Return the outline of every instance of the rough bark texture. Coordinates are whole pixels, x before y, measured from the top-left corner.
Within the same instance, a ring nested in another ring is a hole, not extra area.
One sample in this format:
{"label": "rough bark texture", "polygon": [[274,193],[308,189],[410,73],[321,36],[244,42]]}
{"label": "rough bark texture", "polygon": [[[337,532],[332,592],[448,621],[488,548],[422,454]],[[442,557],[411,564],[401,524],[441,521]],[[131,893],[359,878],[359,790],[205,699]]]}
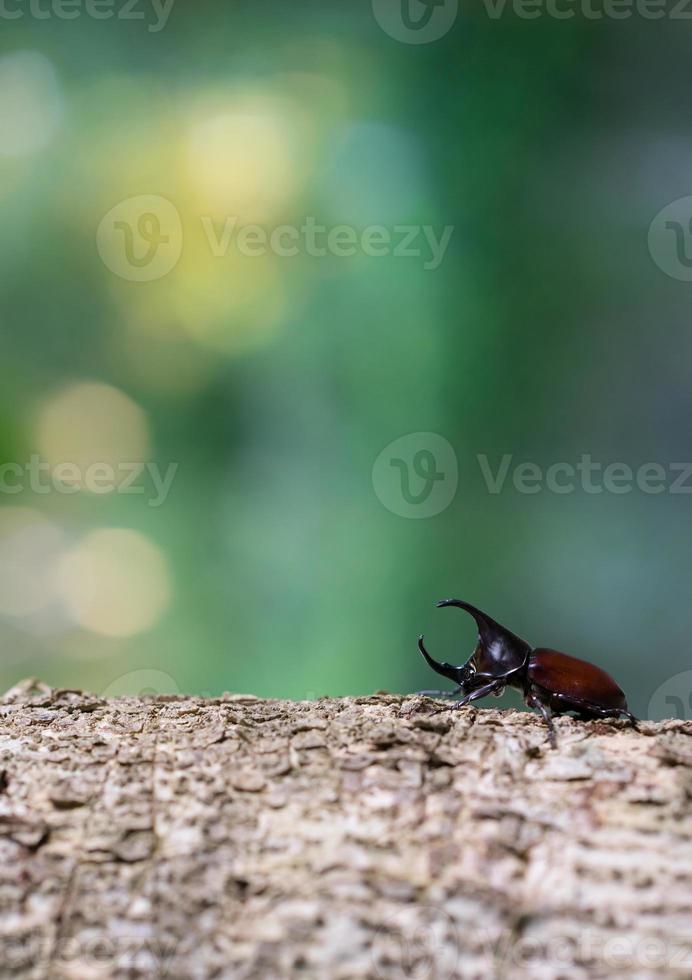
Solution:
{"label": "rough bark texture", "polygon": [[692,977],[692,723],[645,723],[639,735],[622,723],[558,721],[559,750],[548,749],[543,724],[531,714],[472,708],[453,711],[422,697],[376,696],[295,703],[229,695],[215,700],[167,697],[112,700],[25,683],[0,700],[0,976],[89,980],[115,977],[228,978],[493,977]]}

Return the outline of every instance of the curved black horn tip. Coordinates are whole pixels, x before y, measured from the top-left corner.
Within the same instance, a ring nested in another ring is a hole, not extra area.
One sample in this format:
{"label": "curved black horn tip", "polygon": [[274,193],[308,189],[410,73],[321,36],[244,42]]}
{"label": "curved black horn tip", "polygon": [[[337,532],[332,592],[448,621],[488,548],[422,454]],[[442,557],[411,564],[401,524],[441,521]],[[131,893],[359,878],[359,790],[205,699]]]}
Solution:
{"label": "curved black horn tip", "polygon": [[425,647],[424,642],[424,635],[420,634],[418,638],[418,643],[417,643],[419,651],[423,656],[429,665],[432,659],[429,654]]}
{"label": "curved black horn tip", "polygon": [[461,668],[456,667],[445,662],[441,663],[433,659],[425,648],[423,640],[423,635],[421,634],[418,639],[418,647],[420,652],[430,667],[436,672],[452,680],[457,684],[460,682]]}
{"label": "curved black horn tip", "polygon": [[446,606],[453,605],[459,602],[459,600],[453,599],[444,599],[437,602],[436,605],[437,608],[441,608]]}

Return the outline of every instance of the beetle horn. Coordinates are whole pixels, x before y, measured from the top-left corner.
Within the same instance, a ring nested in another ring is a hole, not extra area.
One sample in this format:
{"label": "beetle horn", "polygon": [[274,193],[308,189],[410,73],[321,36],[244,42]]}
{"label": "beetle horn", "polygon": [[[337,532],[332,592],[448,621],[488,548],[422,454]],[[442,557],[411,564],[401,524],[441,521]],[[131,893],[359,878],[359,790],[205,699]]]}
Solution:
{"label": "beetle horn", "polygon": [[482,648],[489,652],[494,652],[496,657],[503,659],[525,658],[527,652],[531,649],[529,644],[480,610],[467,602],[457,599],[446,599],[440,601],[436,604],[438,608],[449,606],[457,607],[466,611],[473,617],[477,624],[479,640]]}
{"label": "beetle horn", "polygon": [[421,634],[418,639],[418,648],[428,664],[434,671],[450,679],[456,683],[460,683],[461,668],[453,666],[445,662],[443,663],[438,662],[431,657],[424,646],[424,638]]}

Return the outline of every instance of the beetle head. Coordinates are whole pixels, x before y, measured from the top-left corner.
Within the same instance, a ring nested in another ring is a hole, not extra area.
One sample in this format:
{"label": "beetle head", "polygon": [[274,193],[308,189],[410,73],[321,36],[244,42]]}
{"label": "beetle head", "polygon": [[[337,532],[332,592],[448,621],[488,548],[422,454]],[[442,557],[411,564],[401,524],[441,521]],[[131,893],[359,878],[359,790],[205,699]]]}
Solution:
{"label": "beetle head", "polygon": [[454,606],[469,612],[475,620],[478,628],[478,638],[474,652],[464,665],[457,667],[435,661],[425,650],[421,637],[419,641],[419,649],[432,669],[454,681],[460,685],[465,694],[486,684],[489,679],[504,677],[512,673],[524,665],[531,650],[530,645],[475,607],[461,600],[455,599],[446,599],[437,603],[437,607]]}

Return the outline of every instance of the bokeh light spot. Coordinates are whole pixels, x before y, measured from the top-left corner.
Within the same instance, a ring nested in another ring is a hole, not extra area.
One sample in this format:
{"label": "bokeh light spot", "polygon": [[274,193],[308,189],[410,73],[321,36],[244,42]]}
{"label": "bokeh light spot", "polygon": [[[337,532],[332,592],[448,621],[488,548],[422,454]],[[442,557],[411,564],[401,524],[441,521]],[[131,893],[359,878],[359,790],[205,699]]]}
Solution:
{"label": "bokeh light spot", "polygon": [[62,100],[56,75],[52,65],[42,54],[34,51],[19,51],[0,57],[0,156],[25,156],[35,152],[47,144],[57,129],[62,113]]}
{"label": "bokeh light spot", "polygon": [[54,578],[54,569],[64,546],[64,535],[60,528],[39,512],[33,509],[24,507],[9,507],[0,510],[0,614],[16,617],[24,617],[41,612],[57,600],[57,595]]}
{"label": "bokeh light spot", "polygon": [[53,467],[66,463],[76,464],[75,474],[71,481],[82,488],[92,488],[88,478],[89,467],[95,464],[105,464],[117,471],[120,465],[144,462],[149,454],[149,432],[145,413],[135,402],[117,388],[100,383],[78,383],[67,387],[45,405],[40,413],[36,429],[36,446],[41,457]]}
{"label": "bokeh light spot", "polygon": [[296,169],[289,128],[276,107],[262,100],[240,100],[232,109],[210,117],[192,126],[188,142],[187,161],[188,175],[202,210],[216,219],[232,215],[248,221],[261,221],[269,219],[294,191]]}
{"label": "bokeh light spot", "polygon": [[377,223],[394,224],[407,220],[426,200],[429,188],[424,169],[420,145],[415,137],[405,129],[378,122],[359,122],[344,127],[334,142],[330,160],[326,166],[321,181],[321,193],[325,208],[332,210],[338,205],[338,216],[348,216],[349,223],[364,226]]}
{"label": "bokeh light spot", "polygon": [[99,529],[89,534],[62,559],[58,576],[59,587],[72,620],[80,627],[105,636],[124,637],[140,633],[152,627],[163,614],[170,600],[171,588],[167,563],[163,552],[143,535],[133,529]]}

